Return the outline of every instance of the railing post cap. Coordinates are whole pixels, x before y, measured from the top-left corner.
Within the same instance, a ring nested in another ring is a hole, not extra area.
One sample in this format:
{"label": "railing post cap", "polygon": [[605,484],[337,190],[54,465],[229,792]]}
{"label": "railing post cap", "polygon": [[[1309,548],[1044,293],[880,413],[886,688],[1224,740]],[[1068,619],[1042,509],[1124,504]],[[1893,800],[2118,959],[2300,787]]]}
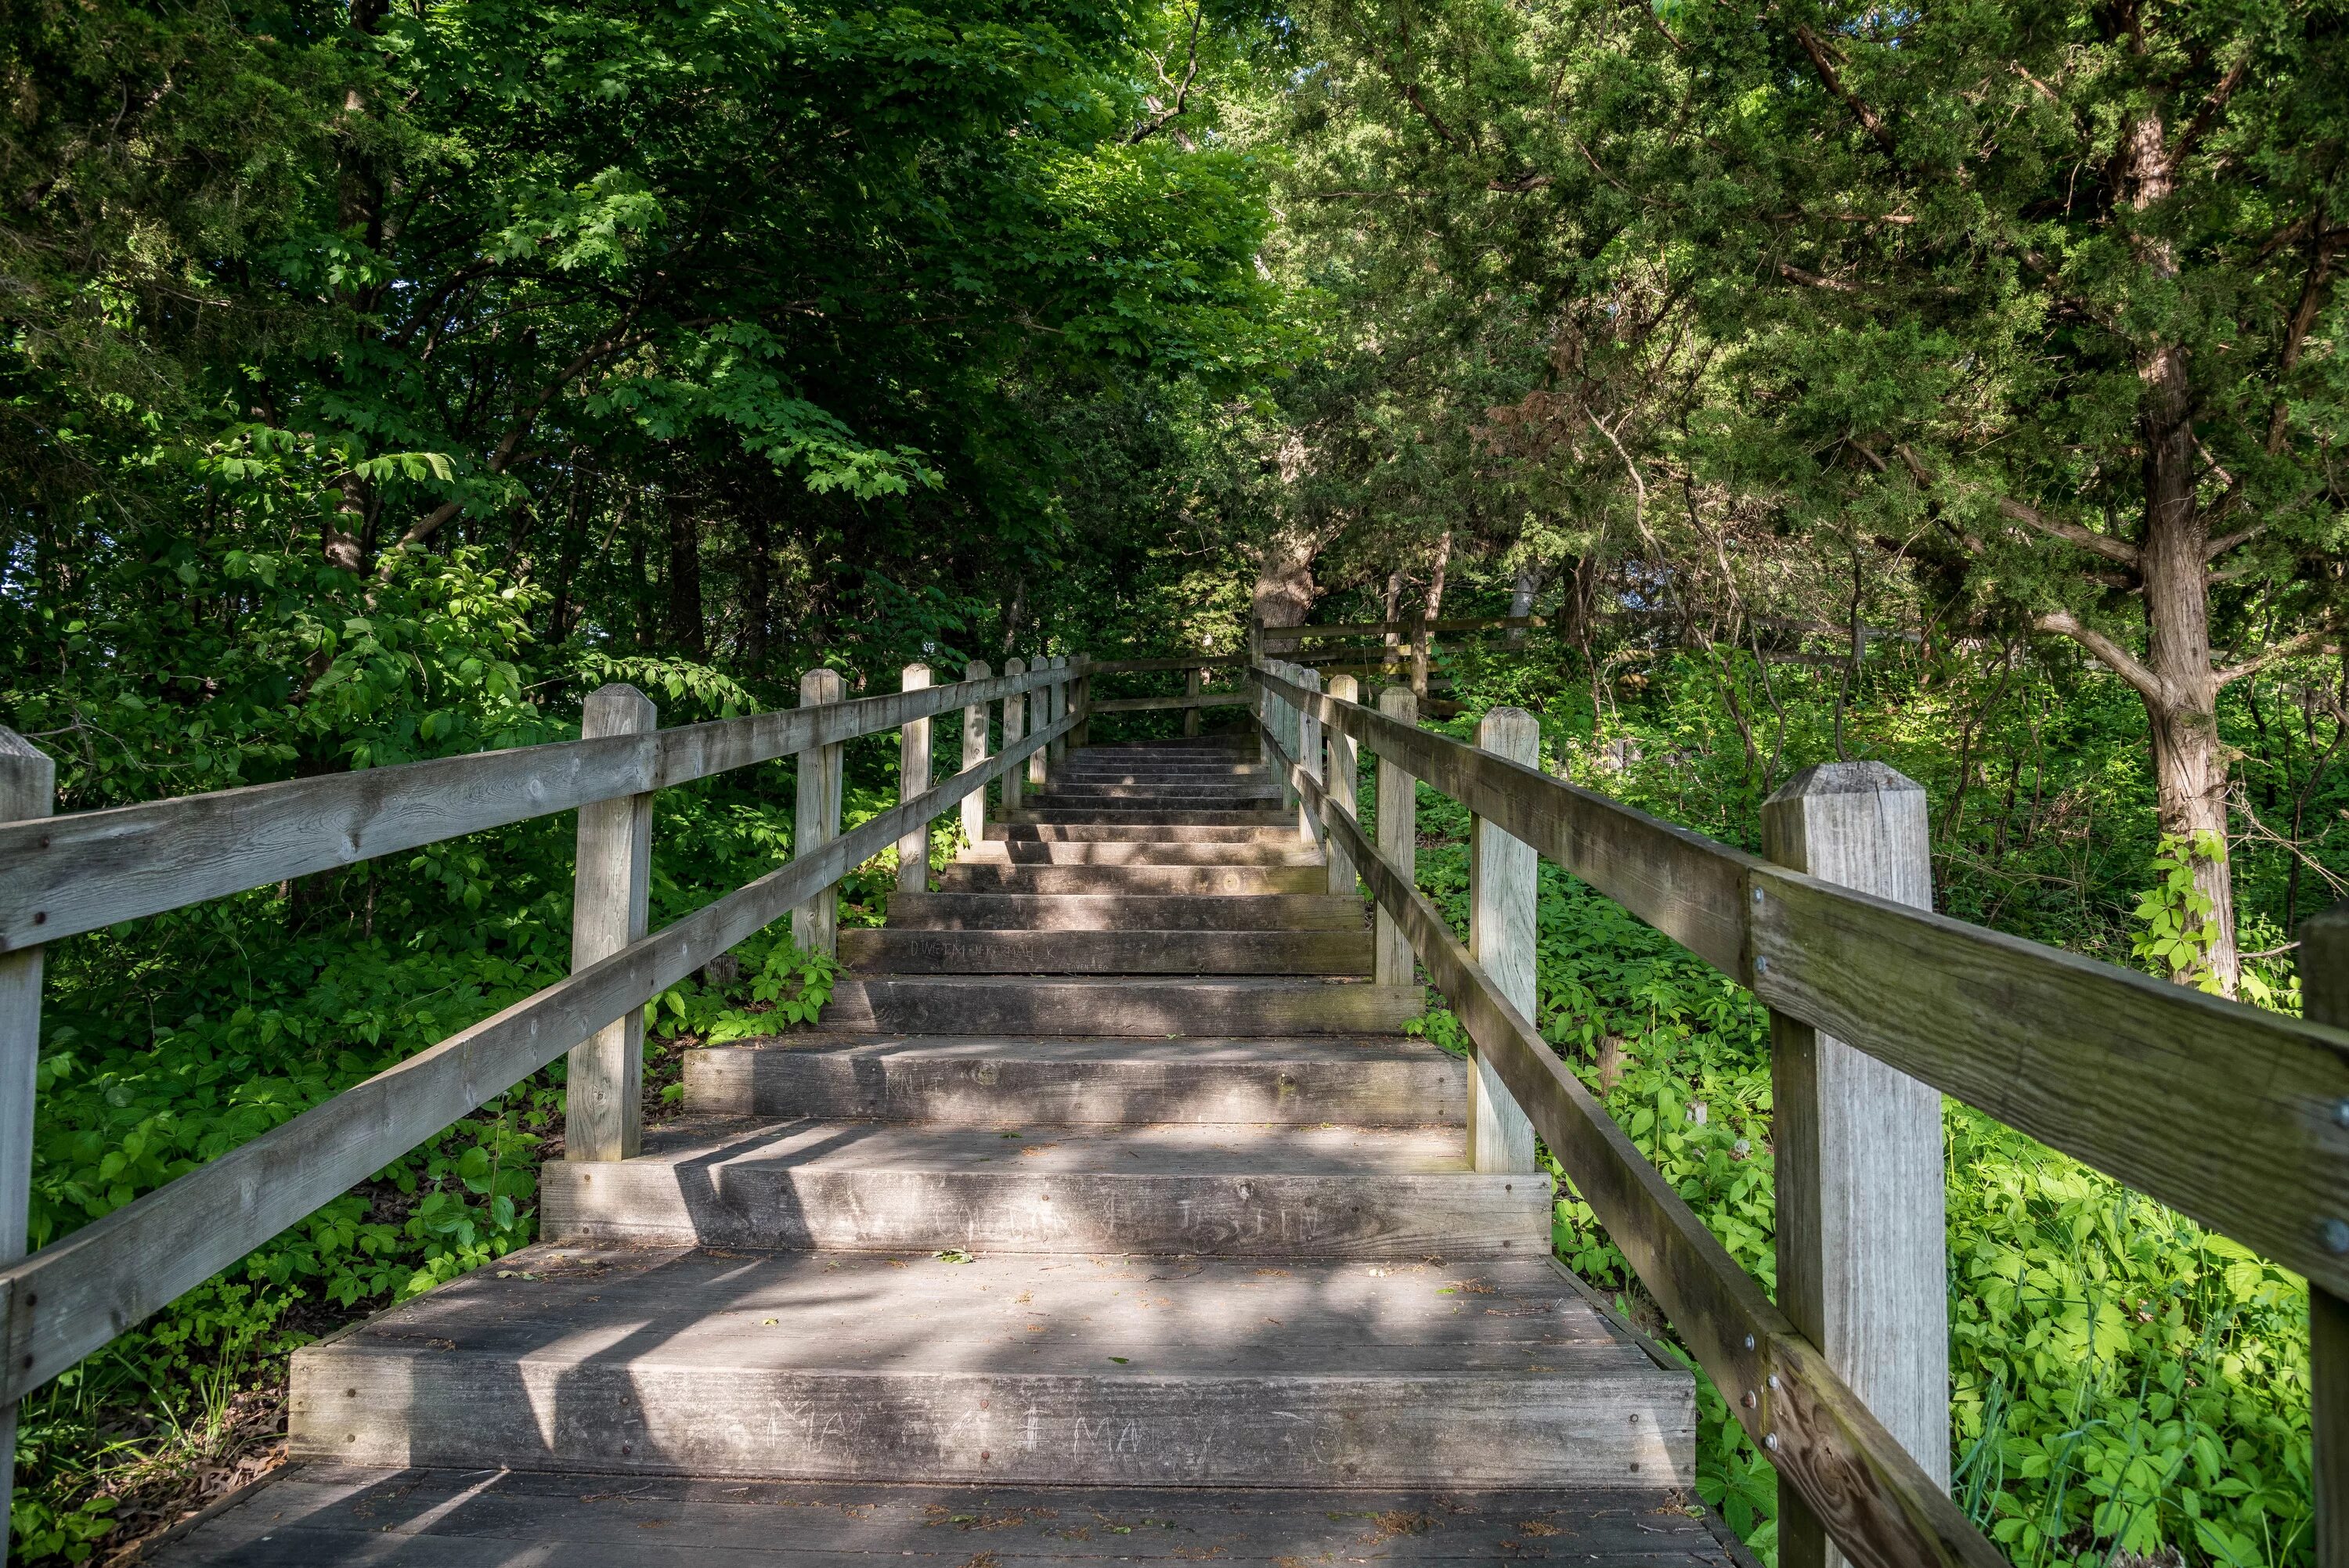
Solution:
{"label": "railing post cap", "polygon": [[839,700],[845,691],[844,678],[838,671],[826,667],[816,667],[804,672],[800,679],[799,691],[802,704]]}
{"label": "railing post cap", "polygon": [[1908,792],[1922,792],[1923,787],[1883,762],[1868,760],[1816,764],[1797,771],[1766,799],[1765,805],[1817,796]]}
{"label": "railing post cap", "polygon": [[615,682],[605,685],[589,693],[583,702],[583,738],[593,738],[606,735],[630,733],[654,728],[657,721],[657,707],[649,696],[633,685]]}
{"label": "railing post cap", "polygon": [[975,659],[968,662],[965,667],[965,679],[971,680],[989,678],[992,674],[991,666],[987,660]]}

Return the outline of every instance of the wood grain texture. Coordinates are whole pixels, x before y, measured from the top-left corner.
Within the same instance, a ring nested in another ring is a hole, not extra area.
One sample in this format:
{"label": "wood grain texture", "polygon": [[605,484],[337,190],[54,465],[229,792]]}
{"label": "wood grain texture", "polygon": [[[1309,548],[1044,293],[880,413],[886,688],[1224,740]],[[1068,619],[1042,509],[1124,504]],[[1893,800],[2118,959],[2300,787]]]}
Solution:
{"label": "wood grain texture", "polygon": [[1381,907],[1393,911],[1432,979],[1480,1049],[1493,1060],[1509,1090],[1746,1429],[1853,1563],[1868,1568],[1912,1568],[1918,1564],[2004,1568],[2005,1555],[1982,1534],[1733,1259],[1455,938],[1439,913],[1341,817],[1332,817],[1337,833],[1354,837],[1353,851]]}
{"label": "wood grain texture", "polygon": [[[984,762],[988,754],[990,721],[989,706],[984,701],[966,705],[963,711],[961,769],[968,771]],[[976,843],[986,837],[986,792],[982,789],[965,796],[961,803],[961,819],[966,841]],[[983,681],[992,675],[991,667],[984,661],[974,661],[966,666],[966,681]]]}
{"label": "wood grain texture", "polygon": [[[1949,1481],[1948,1265],[1940,1092],[1794,1017],[1772,1013],[1779,1305],[1937,1484]],[[1763,805],[1765,851],[1788,868],[1916,907],[1931,907],[1931,862],[1924,789],[1879,762],[1824,764],[1799,771]],[[1780,1511],[1781,1568],[1839,1568],[1844,1560],[1798,1497]]]}
{"label": "wood grain texture", "polygon": [[[35,945],[0,954],[0,1264],[24,1257],[27,1240],[30,1180],[33,1157],[45,948]],[[54,804],[55,763],[43,752],[12,730],[0,726],[0,820],[30,820],[49,817]],[[16,1399],[0,1404],[0,1519],[6,1519],[12,1497],[18,1408]],[[8,1542],[0,1538],[0,1563],[8,1556]]]}
{"label": "wood grain texture", "polygon": [[[1330,728],[1325,738],[1326,754],[1322,776],[1325,789],[1332,809],[1352,817],[1358,814],[1359,748],[1352,738],[1340,729]],[[1330,838],[1325,850],[1330,893],[1352,899],[1358,896],[1359,880],[1351,862],[1341,845]],[[1352,702],[1359,700],[1359,684],[1353,676],[1341,675],[1329,677],[1328,693],[1336,700]]]}
{"label": "wood grain texture", "polygon": [[13,1401],[592,1035],[775,920],[899,837],[907,822],[939,813],[999,774],[1008,777],[1051,731],[1028,737],[981,769],[956,775],[913,806],[894,809],[676,923],[483,1020],[1,1271],[10,1357],[0,1378],[0,1402]]}
{"label": "wood grain texture", "polygon": [[1023,1564],[1099,1564],[1110,1558],[1268,1568],[1374,1557],[1397,1568],[1524,1561],[1543,1552],[1588,1568],[1753,1568],[1718,1523],[1681,1515],[1665,1491],[1559,1489],[1517,1491],[1216,1490],[925,1487],[641,1478],[616,1487],[608,1476],[584,1473],[358,1469],[319,1464],[290,1468],[142,1560],[157,1568],[380,1568],[392,1564],[479,1568],[642,1568],[652,1558],[670,1568],[967,1568],[975,1556]]}
{"label": "wood grain texture", "polygon": [[[844,779],[844,754],[840,742],[812,745],[797,756],[793,850],[794,857],[821,848],[839,834]],[[828,882],[792,913],[792,941],[803,952],[832,957],[837,955],[838,890]],[[801,707],[809,709],[843,701],[845,689],[843,678],[835,671],[821,668],[803,673],[799,687]]]}
{"label": "wood grain texture", "polygon": [[[2313,1451],[2312,1491],[2316,1513],[2315,1545],[2319,1568],[2349,1568],[2349,1303],[2341,1292],[2313,1284],[2310,1292]],[[2349,1030],[2349,902],[2344,902],[2302,924],[2299,965],[2306,1017],[2321,1024]]]}
{"label": "wood grain texture", "polygon": [[[574,973],[643,939],[647,928],[653,796],[648,792],[586,804],[579,810],[576,836],[572,968]],[[569,1051],[564,1154],[566,1161],[610,1161],[632,1158],[640,1149],[644,1022],[640,1009],[631,1009]],[[590,694],[583,707],[583,731],[589,737],[652,732],[658,723],[654,703],[633,686],[615,684]]]}
{"label": "wood grain texture", "polygon": [[[1537,858],[1532,847],[1485,818],[1475,817],[1471,823],[1471,913],[1469,951],[1474,960],[1521,1016],[1532,1016],[1536,1007]],[[1472,1064],[1467,1137],[1470,1162],[1479,1171],[1529,1171],[1537,1168],[1533,1124],[1510,1094],[1488,1055],[1479,1048]],[[1501,707],[1490,710],[1478,724],[1477,748],[1510,761],[1538,769],[1539,722],[1523,707]]]}
{"label": "wood grain texture", "polygon": [[[2349,1031],[2251,1008],[2053,948],[1805,877],[1474,748],[1322,697],[1324,721],[1355,735],[1381,758],[1392,756],[1754,989],[1760,999],[2240,1240],[2341,1295],[2349,1295],[2349,1258],[2325,1245],[2326,1221],[2349,1218],[2349,1132],[2333,1110],[2349,1093]],[[1303,695],[1268,670],[1257,673],[1268,690]]]}
{"label": "wood grain texture", "polygon": [[2349,1095],[2349,1031],[2246,1006],[2084,957],[1764,865],[1752,872],[1753,988],[1761,1000],[2197,1219],[2341,1295],[2349,1295],[2349,1260],[2327,1244],[2327,1222],[2349,1217],[2349,1133],[2335,1110]]}
{"label": "wood grain texture", "polygon": [[636,794],[902,726],[905,721],[1029,689],[1030,677],[1008,676],[993,680],[714,721],[653,733],[515,748],[232,789],[46,820],[0,821],[0,953],[458,836],[577,808],[589,801]]}
{"label": "wood grain texture", "polygon": [[839,958],[853,970],[866,975],[1368,975],[1371,940],[1365,930],[920,930],[870,928],[842,933]]}
{"label": "wood grain texture", "polygon": [[[1005,750],[1011,748],[1026,730],[1029,698],[1024,694],[1007,696],[1001,704],[1000,746]],[[1007,817],[1019,807],[1025,769],[1004,772],[1000,788],[1000,803]],[[1005,661],[1006,676],[1024,676],[1028,673],[1026,662],[1017,657]]]}
{"label": "wood grain texture", "polygon": [[1231,1126],[1461,1126],[1464,1118],[1464,1063],[1417,1042],[1372,1039],[1174,1040],[795,1035],[692,1049],[684,1057],[685,1104],[690,1113],[713,1116],[823,1117],[861,1120],[1025,1127],[1185,1123]]}
{"label": "wood grain texture", "polygon": [[[1390,758],[1626,907],[1723,972],[1743,979],[1745,960],[1744,875],[1762,861],[1557,778],[1361,707],[1321,696],[1315,699],[1325,725],[1342,729],[1382,758]],[[1299,702],[1309,696],[1278,676],[1266,675],[1267,686]]]}
{"label": "wood grain texture", "polygon": [[1206,692],[1205,679],[1206,670],[1194,665],[1186,669],[1185,695],[1187,700],[1183,723],[1183,734],[1187,738],[1195,738],[1201,732],[1201,720],[1198,709],[1199,700]]}
{"label": "wood grain texture", "polygon": [[[902,803],[917,798],[930,789],[932,770],[932,721],[926,717],[909,721],[900,728],[899,768],[899,799]],[[926,890],[929,882],[930,825],[926,820],[899,841],[896,884],[899,889],[916,892]],[[928,665],[917,662],[905,665],[901,674],[901,689],[910,691],[926,688],[932,685],[932,673]]]}
{"label": "wood grain texture", "polygon": [[[1394,758],[1381,755],[1376,760],[1375,802],[1378,851],[1408,885],[1415,885],[1417,780]],[[1384,903],[1377,903],[1374,918],[1374,979],[1379,985],[1402,986],[1415,984],[1415,965],[1409,935]],[[1400,727],[1417,728],[1417,697],[1409,688],[1392,685],[1379,693],[1378,712]],[[1330,733],[1360,738],[1343,725],[1331,725]],[[1332,838],[1343,842],[1348,835],[1333,832]],[[1362,868],[1356,866],[1358,881]]]}

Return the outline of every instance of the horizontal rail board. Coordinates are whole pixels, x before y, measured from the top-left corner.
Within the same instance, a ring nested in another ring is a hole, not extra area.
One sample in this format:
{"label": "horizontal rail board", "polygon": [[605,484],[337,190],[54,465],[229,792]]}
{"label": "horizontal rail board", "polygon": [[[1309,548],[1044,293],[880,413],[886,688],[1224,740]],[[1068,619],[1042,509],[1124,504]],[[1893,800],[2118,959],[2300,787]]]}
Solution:
{"label": "horizontal rail board", "polygon": [[1252,692],[1243,690],[1122,698],[1097,698],[1090,705],[1093,713],[1104,713],[1247,706],[1254,700]]}
{"label": "horizontal rail board", "polygon": [[268,884],[613,798],[675,785],[1023,692],[1065,678],[1068,672],[1040,671],[625,736],[507,749],[175,798],[139,805],[0,824],[0,952],[12,951]]}
{"label": "horizontal rail board", "polygon": [[2349,1295],[2349,1258],[2327,1245],[2333,1221],[2349,1222],[2349,1133],[2337,1114],[2349,1100],[2349,1032],[2228,1001],[2054,947],[1873,897],[1793,872],[1454,740],[1258,673],[1258,679],[1512,833],[1751,987],[1761,1000],[2246,1244],[2339,1295]]}
{"label": "horizontal rail board", "polygon": [[1245,655],[1202,655],[1187,656],[1155,657],[1123,660],[1092,661],[1084,668],[1084,673],[1098,676],[1203,669],[1242,668],[1249,662]]}
{"label": "horizontal rail board", "polygon": [[1064,734],[1075,721],[1065,718],[799,859],[299,1115],[0,1272],[8,1358],[0,1398],[13,1402],[424,1141],[839,879],[843,874]]}
{"label": "horizontal rail board", "polygon": [[1762,1000],[2225,1233],[2339,1295],[2349,1295],[2349,1260],[2327,1245],[2328,1229],[2349,1220],[2349,1133],[2340,1111],[2349,1101],[2349,1031],[2256,1009],[2038,943],[1899,905],[1765,864],[1753,877],[1754,991]]}
{"label": "horizontal rail board", "polygon": [[1259,669],[1257,677],[1269,689],[1318,715],[1324,726],[1338,729],[1501,827],[1727,974],[1743,978],[1745,962],[1744,878],[1764,861],[1597,793],[1365,707],[1304,688]]}
{"label": "horizontal rail board", "polygon": [[1318,827],[1347,851],[1379,903],[1402,924],[1427,973],[1583,1197],[1766,1457],[1802,1496],[1850,1559],[1863,1568],[2005,1568],[2005,1555],[1982,1534],[1742,1268],[1526,1019],[1503,997],[1435,909],[1376,848],[1350,814],[1331,809],[1319,781],[1285,755],[1276,737],[1271,743]]}

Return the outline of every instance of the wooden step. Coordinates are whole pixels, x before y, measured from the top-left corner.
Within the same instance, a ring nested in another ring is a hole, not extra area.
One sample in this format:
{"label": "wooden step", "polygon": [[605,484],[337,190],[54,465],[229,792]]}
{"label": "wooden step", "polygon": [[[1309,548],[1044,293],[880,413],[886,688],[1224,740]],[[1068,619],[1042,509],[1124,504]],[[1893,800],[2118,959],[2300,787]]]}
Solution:
{"label": "wooden step", "polygon": [[839,932],[838,958],[852,971],[865,975],[1368,975],[1372,966],[1372,934],[1359,927],[1355,931],[1193,930],[951,930],[853,929]]}
{"label": "wooden step", "polygon": [[1688,1373],[1658,1366],[1543,1260],[1413,1265],[982,1256],[976,1261],[533,1245],[294,1355],[288,1444],[294,1460],[424,1469],[580,1470],[607,1474],[1001,1484],[1539,1487],[1692,1485],[1693,1387]]}
{"label": "wooden step", "polygon": [[[1215,866],[1121,864],[1021,864],[962,859],[941,869],[936,879],[947,892],[1000,892],[1035,895],[1099,893],[1174,896],[1297,894],[1319,894],[1327,885],[1327,872],[1316,865]],[[892,912],[905,893],[893,896]],[[1060,849],[1094,846],[1026,846]]]}
{"label": "wooden step", "polygon": [[1423,1012],[1421,988],[1306,978],[1130,976],[1119,977],[942,976],[843,977],[836,983],[822,1019],[827,1029],[938,1035],[1137,1036],[1161,1038],[1392,1034]]}
{"label": "wooden step", "polygon": [[1271,779],[1271,772],[1257,762],[1221,764],[1153,764],[1145,767],[1125,762],[1109,763],[1071,761],[1050,769],[1052,779],[1099,784],[1130,784],[1156,782],[1247,783]]}
{"label": "wooden step", "polygon": [[1433,1253],[1456,1258],[1542,1257],[1549,1247],[1551,1182],[1544,1173],[1481,1174],[1466,1169],[1464,1130],[1172,1124],[1108,1129],[1019,1129],[800,1119],[762,1126],[683,1124],[647,1132],[645,1154],[618,1163],[551,1161],[541,1170],[541,1233],[549,1241],[843,1252],[1108,1253],[1178,1256],[1416,1259]]}
{"label": "wooden step", "polygon": [[1284,826],[1152,821],[1133,820],[1092,821],[1035,821],[1033,813],[1019,812],[1012,822],[991,821],[986,830],[989,840],[1071,842],[1226,843],[1299,843],[1295,822]]}
{"label": "wooden step", "polygon": [[1274,788],[1241,788],[1221,783],[1174,783],[1157,782],[1094,784],[1055,777],[1040,793],[1029,798],[1039,806],[1073,806],[1127,803],[1138,806],[1259,810],[1258,802],[1274,798],[1278,792]]}
{"label": "wooden step", "polygon": [[1570,1542],[1574,1568],[1753,1568],[1716,1520],[1688,1517],[1685,1498],[1657,1489],[1590,1488],[1490,1491],[1235,1489],[907,1486],[634,1476],[624,1487],[593,1472],[380,1469],[316,1462],[283,1468],[139,1556],[147,1568],[379,1568],[393,1563],[447,1568],[870,1568],[885,1561],[924,1568],[966,1568],[974,1562],[1045,1568],[1136,1560],[1247,1568],[1358,1562],[1476,1564],[1531,1561],[1542,1542]]}
{"label": "wooden step", "polygon": [[1325,894],[1155,894],[1123,891],[1042,895],[1022,892],[895,892],[890,899],[886,926],[892,930],[1059,931],[1361,931],[1365,923],[1365,908],[1360,899]]}
{"label": "wooden step", "polygon": [[1422,1043],[1378,1037],[1258,1039],[1078,1039],[795,1034],[690,1049],[684,1063],[685,1107],[696,1114],[1037,1126],[1192,1122],[1370,1126],[1456,1125],[1464,1122],[1464,1064]]}
{"label": "wooden step", "polygon": [[964,849],[961,861],[973,863],[1053,865],[1162,865],[1218,867],[1319,867],[1324,864],[1319,850],[1289,835],[1237,841],[1181,841],[1122,838],[1066,839],[1009,838],[1000,827],[989,830],[989,838]]}
{"label": "wooden step", "polygon": [[1216,827],[1298,831],[1295,810],[1254,804],[1207,806],[1164,805],[1147,800],[1077,804],[1046,802],[999,813],[995,820],[1013,824],[1103,824],[1120,826],[1161,826],[1191,829]]}

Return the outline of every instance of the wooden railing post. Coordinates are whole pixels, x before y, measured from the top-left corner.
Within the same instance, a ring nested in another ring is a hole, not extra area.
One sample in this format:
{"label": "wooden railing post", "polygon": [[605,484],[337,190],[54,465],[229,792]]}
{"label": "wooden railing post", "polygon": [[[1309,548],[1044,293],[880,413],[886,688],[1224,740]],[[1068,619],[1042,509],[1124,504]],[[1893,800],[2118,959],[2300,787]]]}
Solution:
{"label": "wooden railing post", "polygon": [[[907,722],[900,729],[900,804],[912,800],[932,788],[931,719],[925,717]],[[901,838],[898,846],[897,889],[917,892],[927,891],[929,877],[930,825],[925,822]],[[901,677],[901,690],[923,689],[932,686],[932,672],[927,665],[916,662],[904,666]]]}
{"label": "wooden railing post", "polygon": [[[797,754],[797,783],[793,855],[801,857],[839,835],[843,793],[843,745],[834,743],[810,748]],[[837,886],[830,886],[792,911],[793,942],[802,952],[837,957]],[[838,673],[826,667],[805,671],[800,682],[800,706],[805,707],[843,701],[846,684]]]}
{"label": "wooden railing post", "polygon": [[[1950,1478],[1947,1274],[1940,1096],[1936,1090],[1785,1014],[1772,1013],[1779,1305],[1939,1487]],[[1795,871],[1919,909],[1931,908],[1931,876],[1926,797],[1920,786],[1878,762],[1823,764],[1799,772],[1764,804],[1763,829],[1767,858]],[[1788,1488],[1781,1491],[1781,1568],[1817,1568],[1844,1562],[1816,1517]]]}
{"label": "wooden railing post", "polygon": [[[0,956],[0,1263],[12,1263],[26,1256],[45,948],[33,946]],[[13,731],[0,726],[0,822],[47,818],[54,810],[55,765],[47,756]],[[12,1400],[0,1408],[0,1563],[7,1559],[9,1541],[5,1526],[12,1499],[18,1405]]]}
{"label": "wooden railing post", "polygon": [[[1028,697],[1024,692],[1006,696],[1002,701],[1000,750],[1009,750],[1026,733],[1025,720]],[[1022,769],[1014,766],[1001,776],[1001,806],[1007,817],[1020,805]],[[1017,657],[1005,661],[1003,674],[1007,678],[1027,674],[1026,663]]]}
{"label": "wooden railing post", "polygon": [[[1061,673],[1061,678],[1053,686],[1053,702],[1052,721],[1057,724],[1067,718],[1071,711],[1074,695],[1074,661],[1071,655],[1056,655],[1055,666]],[[1056,767],[1065,760],[1070,738],[1064,735],[1050,743],[1051,764]]]}
{"label": "wooden railing post", "polygon": [[[1051,686],[1048,682],[1033,688],[1027,707],[1024,734],[1030,734],[1047,727],[1052,722]],[[1025,783],[1030,789],[1040,792],[1049,784],[1048,748],[1030,753],[1025,767]],[[1030,673],[1049,672],[1052,663],[1049,656],[1040,656],[1030,664]]]}
{"label": "wooden railing post", "polygon": [[[1392,865],[1407,885],[1415,885],[1416,814],[1416,779],[1383,755],[1377,758],[1375,788],[1377,850],[1380,857]],[[1382,903],[1375,914],[1374,982],[1381,985],[1410,985],[1415,979],[1415,960],[1409,935]],[[1380,692],[1377,706],[1381,714],[1403,725],[1417,726],[1417,701],[1407,687],[1389,686]]]}
{"label": "wooden railing post", "polygon": [[[1185,696],[1195,700],[1203,693],[1205,671],[1197,666],[1185,671]],[[1201,710],[1195,705],[1185,709],[1183,734],[1187,738],[1196,738],[1201,732]]]}
{"label": "wooden railing post", "polygon": [[[645,793],[588,803],[578,809],[572,966],[574,973],[644,937],[647,928],[652,794]],[[569,1051],[564,1158],[570,1161],[613,1161],[633,1157],[640,1151],[644,1017],[638,1006]],[[583,707],[583,738],[647,733],[657,728],[655,704],[634,686],[614,684],[592,692]]]}
{"label": "wooden railing post", "polygon": [[[2317,1568],[2349,1568],[2349,1303],[2323,1287],[2313,1287],[2310,1299],[2313,1452],[2312,1489],[2316,1518],[2315,1542]],[[2302,923],[2298,968],[2302,982],[2304,1016],[2313,1022],[2349,1029],[2349,902],[2344,902]],[[2334,1107],[2335,1121],[2349,1122],[2349,1100]],[[2336,1226],[2349,1216],[2322,1216]]]}
{"label": "wooden railing post", "polygon": [[[961,771],[968,771],[982,764],[988,756],[990,704],[982,702],[969,705],[963,709]],[[966,796],[961,802],[962,821],[967,841],[974,845],[984,841],[986,834],[986,789],[981,788]],[[991,667],[986,661],[973,661],[965,666],[965,681],[983,681],[992,676]]]}
{"label": "wooden railing post", "polygon": [[[1333,809],[1350,818],[1358,816],[1357,802],[1358,743],[1340,727],[1326,727],[1326,761],[1323,772],[1324,788]],[[1327,847],[1328,889],[1330,893],[1352,896],[1357,893],[1357,872],[1350,854],[1338,834],[1330,834]],[[1359,702],[1359,685],[1354,676],[1338,675],[1329,678],[1328,692],[1331,698],[1349,703]]]}
{"label": "wooden railing post", "polygon": [[[1534,849],[1482,817],[1472,818],[1470,954],[1503,997],[1528,1019],[1536,1017],[1536,921],[1538,861]],[[1536,1169],[1535,1134],[1530,1121],[1483,1051],[1477,1050],[1469,1079],[1468,1151],[1472,1168],[1480,1171],[1530,1171]],[[1491,709],[1479,723],[1475,743],[1481,749],[1528,766],[1538,767],[1540,732],[1537,719],[1524,708],[1503,707]]]}
{"label": "wooden railing post", "polygon": [[1072,704],[1076,721],[1067,739],[1068,748],[1081,748],[1090,744],[1090,717],[1092,703],[1090,655],[1080,653],[1073,656],[1076,675],[1072,689]]}
{"label": "wooden railing post", "polygon": [[[1304,772],[1320,783],[1323,777],[1322,728],[1318,713],[1300,707],[1294,708],[1296,716],[1293,753]],[[1310,808],[1300,796],[1298,810],[1299,843],[1310,847],[1317,839]],[[1292,665],[1290,677],[1294,684],[1309,690],[1319,691],[1322,683],[1319,672]]]}

